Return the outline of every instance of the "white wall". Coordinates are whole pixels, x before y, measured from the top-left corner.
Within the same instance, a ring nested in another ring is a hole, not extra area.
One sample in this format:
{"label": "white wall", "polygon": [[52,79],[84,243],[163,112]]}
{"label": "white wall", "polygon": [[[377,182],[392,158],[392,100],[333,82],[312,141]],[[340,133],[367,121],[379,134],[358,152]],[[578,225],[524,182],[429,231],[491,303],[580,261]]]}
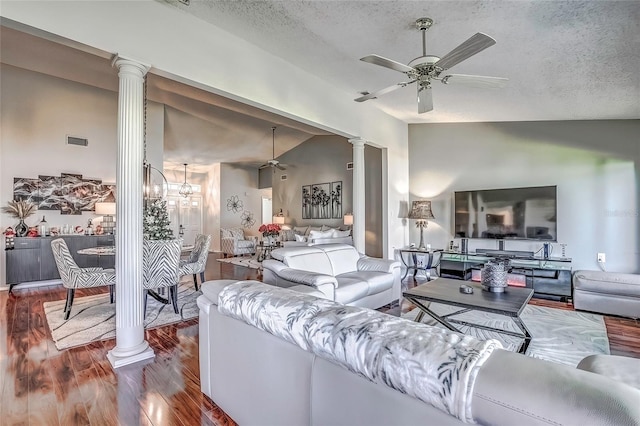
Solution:
{"label": "white wall", "polygon": [[[2,153],[0,160],[0,205],[4,206],[13,196],[13,177],[36,178],[40,175],[58,176],[62,173],[75,173],[87,178],[95,178],[107,183],[115,183],[117,144],[117,93],[88,86],[6,65],[0,65],[0,102],[2,106],[0,142]],[[163,114],[161,105],[150,103],[148,111],[148,157],[161,167]],[[85,211],[82,215],[61,215],[59,211],[48,210],[36,214],[25,221],[32,227],[45,215],[49,226],[78,225],[85,227],[89,218],[99,218],[94,214]],[[66,144],[66,135],[88,138],[89,144],[86,148]],[[0,216],[0,229],[15,225],[18,221],[3,212]],[[5,257],[0,255],[1,279],[5,282]]]}
{"label": "white wall", "polygon": [[[636,273],[639,269],[640,228],[638,223],[639,185],[637,170],[640,163],[640,120],[604,120],[596,121],[498,123],[427,124],[409,126],[410,176],[410,199],[430,199],[436,220],[429,222],[424,239],[433,246],[444,248],[453,237],[453,192],[458,190],[557,185],[557,220],[558,242],[553,244],[555,256],[560,253],[560,243],[567,243],[567,256],[573,258],[573,269],[598,269],[596,254],[604,251],[607,255],[606,270]],[[506,250],[539,250],[543,242],[517,242],[506,240]],[[497,248],[497,240],[470,240],[470,250],[477,248]],[[409,221],[410,240],[415,242],[420,238],[413,221]]]}
{"label": "white wall", "polygon": [[[154,67],[152,72],[189,82],[197,82],[200,87],[322,128],[345,137],[359,136],[379,147],[388,147],[388,177],[386,185],[389,212],[386,227],[389,233],[385,255],[389,256],[392,247],[404,244],[406,232],[399,215],[407,200],[408,181],[407,158],[407,125],[387,115],[371,104],[358,104],[353,102],[353,93],[344,92],[291,64],[193,16],[177,11],[169,6],[153,1],[85,2],[45,1],[3,1],[1,14],[12,20],[109,52],[150,64]],[[260,63],[260,73],[255,72],[255,63]]]}
{"label": "white wall", "polygon": [[[220,166],[220,227],[224,228],[237,227],[243,227],[241,219],[243,213],[252,213],[255,224],[249,228],[245,228],[245,235],[250,235],[259,236],[258,228],[261,226],[261,219],[262,197],[271,198],[272,193],[271,188],[267,189],[258,189],[258,172],[256,167],[244,167],[232,164],[222,163]],[[233,196],[237,196],[242,203],[242,209],[236,212],[228,209],[228,201]]]}

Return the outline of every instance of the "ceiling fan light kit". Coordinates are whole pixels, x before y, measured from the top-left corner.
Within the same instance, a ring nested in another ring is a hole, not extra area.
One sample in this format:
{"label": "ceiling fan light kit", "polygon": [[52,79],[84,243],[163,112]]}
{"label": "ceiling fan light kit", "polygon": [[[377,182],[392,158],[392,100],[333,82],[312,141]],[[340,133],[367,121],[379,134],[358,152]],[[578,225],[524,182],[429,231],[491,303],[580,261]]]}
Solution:
{"label": "ceiling fan light kit", "polygon": [[414,83],[417,85],[417,94],[418,112],[423,113],[433,110],[432,81],[439,81],[444,84],[457,84],[485,88],[500,88],[505,86],[508,79],[504,78],[472,75],[452,74],[441,76],[443,72],[496,43],[494,39],[484,33],[477,33],[442,57],[426,54],[426,31],[433,25],[433,20],[425,17],[417,19],[415,23],[416,27],[422,34],[422,55],[414,59],[407,65],[374,54],[363,57],[361,61],[388,68],[403,73],[409,78],[409,82],[401,82],[372,93],[362,92],[363,96],[353,99],[357,102],[363,102],[370,99],[374,99],[385,94]]}

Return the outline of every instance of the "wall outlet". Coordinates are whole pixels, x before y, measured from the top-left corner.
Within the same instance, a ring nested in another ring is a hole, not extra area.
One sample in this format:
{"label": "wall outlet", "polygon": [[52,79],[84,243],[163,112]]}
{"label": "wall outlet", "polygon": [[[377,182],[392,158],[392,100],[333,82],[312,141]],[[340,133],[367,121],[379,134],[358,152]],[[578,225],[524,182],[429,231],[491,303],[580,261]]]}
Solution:
{"label": "wall outlet", "polygon": [[597,256],[597,262],[600,263],[606,263],[606,257],[605,253],[598,253]]}

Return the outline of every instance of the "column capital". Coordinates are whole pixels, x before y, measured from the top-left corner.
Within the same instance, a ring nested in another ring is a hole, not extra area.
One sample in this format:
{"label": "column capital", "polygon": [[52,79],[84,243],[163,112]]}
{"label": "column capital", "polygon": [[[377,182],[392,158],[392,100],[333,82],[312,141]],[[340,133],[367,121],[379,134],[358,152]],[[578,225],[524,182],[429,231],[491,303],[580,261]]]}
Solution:
{"label": "column capital", "polygon": [[121,72],[123,69],[132,72],[139,72],[140,77],[144,77],[147,73],[150,70],[151,66],[125,57],[119,56],[117,53],[113,58],[111,62],[112,66],[118,68]]}
{"label": "column capital", "polygon": [[357,137],[355,138],[348,139],[348,142],[354,145],[354,147],[357,146],[361,147],[365,145],[366,143],[366,142],[363,138]]}

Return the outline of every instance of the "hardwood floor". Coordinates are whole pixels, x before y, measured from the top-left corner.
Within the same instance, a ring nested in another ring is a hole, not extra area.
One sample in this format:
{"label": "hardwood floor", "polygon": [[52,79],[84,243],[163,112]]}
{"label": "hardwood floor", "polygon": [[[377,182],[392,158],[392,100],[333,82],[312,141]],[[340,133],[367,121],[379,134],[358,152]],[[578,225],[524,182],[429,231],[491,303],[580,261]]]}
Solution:
{"label": "hardwood floor", "polygon": [[[146,338],[157,354],[148,364],[128,366],[113,371],[105,355],[116,344],[113,339],[63,351],[56,350],[47,326],[42,304],[46,301],[63,300],[66,293],[61,285],[35,289],[22,289],[15,287],[11,295],[0,291],[0,425],[11,425],[235,425],[234,421],[200,392],[198,356],[198,319],[146,331]],[[640,358],[640,322],[623,318],[605,317],[612,353]],[[261,279],[259,271],[216,261],[219,255],[211,254],[207,264],[206,279]],[[572,309],[571,304],[533,299],[533,304],[563,309]],[[76,297],[105,292],[99,288],[76,292]],[[398,304],[393,308],[385,309],[389,313],[399,315]],[[410,287],[416,283],[410,277],[406,282]],[[406,311],[410,307],[404,303],[401,310]]]}

